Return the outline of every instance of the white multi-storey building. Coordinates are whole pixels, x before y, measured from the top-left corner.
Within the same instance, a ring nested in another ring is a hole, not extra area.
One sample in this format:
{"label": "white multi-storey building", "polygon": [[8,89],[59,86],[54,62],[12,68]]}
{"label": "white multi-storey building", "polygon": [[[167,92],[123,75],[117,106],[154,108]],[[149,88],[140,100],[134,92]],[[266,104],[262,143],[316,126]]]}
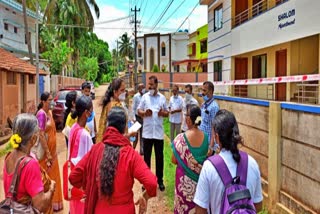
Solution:
{"label": "white multi-storey building", "polygon": [[188,37],[188,32],[175,32],[177,33],[165,34],[156,33],[152,34],[146,34],[143,36],[137,38],[137,47],[138,71],[152,71],[154,65],[158,65],[160,72],[187,72],[187,66],[178,66],[180,65],[173,66],[174,62],[182,60],[187,58],[188,50],[187,51]]}
{"label": "white multi-storey building", "polygon": [[[13,0],[0,0],[0,47],[12,52],[19,57],[27,56],[28,50],[24,25],[24,22],[22,9],[22,5]],[[31,37],[32,51],[35,54],[35,33],[36,13],[28,9],[27,9],[29,33]]]}
{"label": "white multi-storey building", "polygon": [[[320,60],[319,55],[320,26],[318,22],[320,19],[320,1],[306,0],[200,0],[201,4],[208,5],[208,15],[209,19],[208,28],[208,79],[212,81],[265,78],[270,77],[303,75],[312,74],[319,74]],[[320,98],[319,93],[318,81],[306,83],[289,83],[261,85],[226,87],[216,87],[216,91],[223,93],[254,98],[267,99],[285,101],[300,101],[312,103],[319,103]]]}

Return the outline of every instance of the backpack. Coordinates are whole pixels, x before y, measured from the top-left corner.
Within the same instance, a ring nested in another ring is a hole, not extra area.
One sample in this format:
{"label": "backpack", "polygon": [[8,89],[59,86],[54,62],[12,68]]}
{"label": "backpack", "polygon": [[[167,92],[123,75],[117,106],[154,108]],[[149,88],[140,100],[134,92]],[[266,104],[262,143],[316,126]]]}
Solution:
{"label": "backpack", "polygon": [[220,214],[255,214],[256,212],[251,196],[249,189],[246,186],[248,166],[248,155],[244,152],[240,151],[241,158],[239,164],[238,162],[236,177],[232,178],[231,174],[224,161],[221,156],[217,155],[212,156],[208,159],[213,165],[216,169],[223,183],[225,188],[221,202]]}

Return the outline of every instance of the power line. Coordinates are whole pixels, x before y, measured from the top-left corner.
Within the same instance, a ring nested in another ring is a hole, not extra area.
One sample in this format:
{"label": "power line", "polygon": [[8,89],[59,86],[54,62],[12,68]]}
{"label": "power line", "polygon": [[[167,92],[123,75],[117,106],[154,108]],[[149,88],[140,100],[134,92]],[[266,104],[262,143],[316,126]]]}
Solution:
{"label": "power line", "polygon": [[199,1],[198,1],[194,8],[192,10],[189,14],[184,20],[181,25],[180,25],[176,31],[176,32],[179,31],[179,30],[183,25],[185,22],[193,12],[199,4]]}
{"label": "power line", "polygon": [[114,22],[119,21],[133,17],[129,15],[129,16],[119,18],[110,20],[103,21],[95,23],[95,25],[102,24],[103,24]]}
{"label": "power line", "polygon": [[143,17],[145,13],[147,5],[148,5],[149,1],[147,0],[147,1],[143,10],[143,12],[140,18],[142,20]]}
{"label": "power line", "polygon": [[[166,20],[162,22],[162,25],[168,21],[170,17],[172,17],[176,12],[183,4],[186,0],[183,0],[177,8],[173,11],[171,15],[168,16]],[[159,28],[160,27],[156,28],[159,29]]]}
{"label": "power line", "polygon": [[172,4],[174,0],[171,0],[168,4],[166,8],[159,17],[156,22],[152,30],[153,31],[159,23],[165,14],[168,10]]}
{"label": "power line", "polygon": [[161,0],[159,0],[159,2],[157,6],[156,5],[154,12],[153,10],[152,16],[151,16],[146,24],[147,25],[150,21],[150,19],[151,21],[153,17],[161,2]]}

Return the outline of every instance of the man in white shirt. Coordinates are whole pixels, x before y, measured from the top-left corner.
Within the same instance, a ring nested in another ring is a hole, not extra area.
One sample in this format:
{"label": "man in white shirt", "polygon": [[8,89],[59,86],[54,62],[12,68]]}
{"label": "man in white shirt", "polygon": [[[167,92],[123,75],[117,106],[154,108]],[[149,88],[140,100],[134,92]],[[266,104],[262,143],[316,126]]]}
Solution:
{"label": "man in white shirt", "polygon": [[138,107],[138,115],[142,117],[144,126],[142,134],[144,146],[144,159],[149,168],[151,168],[151,157],[153,144],[155,148],[156,166],[156,175],[158,179],[158,183],[160,191],[164,191],[165,187],[163,183],[163,165],[164,159],[163,155],[164,141],[163,117],[168,117],[169,113],[167,108],[165,96],[158,92],[158,80],[156,76],[149,76],[149,92],[143,95],[141,99],[140,103]]}
{"label": "man in white shirt", "polygon": [[179,134],[181,131],[181,126],[182,118],[181,114],[183,106],[183,101],[182,97],[178,94],[179,92],[179,87],[176,85],[174,85],[172,89],[172,91],[173,95],[170,97],[169,106],[169,110],[170,114],[169,118],[170,126],[170,138],[171,142],[174,140],[175,136]]}
{"label": "man in white shirt", "polygon": [[[140,103],[142,97],[145,92],[145,87],[143,83],[142,83],[138,85],[138,92],[134,95],[133,100],[132,110],[133,120],[139,122],[142,126],[139,131],[140,150],[140,155],[143,155],[143,142],[142,138],[143,124],[143,118],[138,115],[138,111],[137,110]],[[133,142],[133,146],[135,149],[138,142],[138,133],[135,140],[135,142]]]}
{"label": "man in white shirt", "polygon": [[185,96],[183,100],[182,118],[182,126],[181,128],[182,132],[186,132],[188,129],[187,125],[185,121],[185,116],[187,113],[187,106],[190,105],[195,105],[199,106],[199,104],[197,100],[192,96],[192,89],[193,91],[192,85],[188,84],[185,87]]}

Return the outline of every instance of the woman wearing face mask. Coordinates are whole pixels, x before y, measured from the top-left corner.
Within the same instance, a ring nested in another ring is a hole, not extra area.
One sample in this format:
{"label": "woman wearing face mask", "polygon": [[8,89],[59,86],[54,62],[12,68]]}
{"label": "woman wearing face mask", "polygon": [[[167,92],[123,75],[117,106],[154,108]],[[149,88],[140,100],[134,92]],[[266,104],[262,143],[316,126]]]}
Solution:
{"label": "woman wearing face mask", "polygon": [[189,129],[184,133],[179,134],[174,140],[171,145],[173,150],[172,162],[177,165],[176,171],[175,190],[174,213],[194,213],[196,204],[192,201],[194,196],[202,165],[207,156],[209,142],[208,141],[208,135],[202,131],[197,128],[201,123],[201,109],[196,105],[187,105],[187,112],[185,116],[186,123]]}
{"label": "woman wearing face mask", "polygon": [[51,206],[53,195],[55,191],[55,182],[50,180],[47,186],[43,182],[39,164],[37,160],[29,156],[32,146],[36,144],[39,137],[39,130],[37,118],[31,114],[19,114],[15,119],[13,123],[13,134],[10,139],[10,142],[14,150],[7,155],[4,161],[3,172],[3,182],[4,196],[7,197],[9,192],[10,186],[14,175],[14,171],[17,166],[18,161],[21,160],[19,167],[26,163],[21,171],[17,191],[17,202],[27,205],[32,204],[33,207],[37,209],[42,213],[53,213]]}
{"label": "woman wearing face mask", "polygon": [[[91,98],[86,96],[80,96],[76,101],[76,105],[75,110],[72,114],[72,119],[78,118],[76,123],[72,126],[69,137],[69,142],[68,159],[70,159],[72,163],[71,169],[73,169],[77,164],[85,155],[90,150],[93,145],[91,135],[85,127],[88,118],[90,117],[93,110],[93,107]],[[74,213],[80,214],[84,213],[84,204],[85,196],[84,191],[77,189],[71,191],[72,194],[75,193],[74,197],[79,198],[79,200],[70,200],[70,214],[76,214]]]}
{"label": "woman wearing face mask", "polygon": [[102,141],[102,138],[104,133],[106,129],[107,121],[107,116],[111,108],[115,106],[122,107],[124,106],[121,102],[125,101],[126,96],[125,87],[125,83],[123,79],[117,78],[112,81],[107,90],[103,99],[103,103],[102,104],[103,108],[101,114],[99,122],[99,126],[98,133],[96,137],[96,142],[98,143]]}
{"label": "woman wearing face mask", "polygon": [[40,141],[43,146],[45,153],[45,158],[39,161],[41,167],[46,171],[50,178],[56,182],[56,190],[54,194],[52,202],[52,206],[54,211],[59,211],[63,209],[63,203],[61,183],[59,167],[58,159],[57,155],[56,132],[55,122],[54,122],[50,108],[50,104],[53,98],[51,94],[45,91],[41,96],[41,101],[38,106],[38,110],[36,114],[40,131]]}

